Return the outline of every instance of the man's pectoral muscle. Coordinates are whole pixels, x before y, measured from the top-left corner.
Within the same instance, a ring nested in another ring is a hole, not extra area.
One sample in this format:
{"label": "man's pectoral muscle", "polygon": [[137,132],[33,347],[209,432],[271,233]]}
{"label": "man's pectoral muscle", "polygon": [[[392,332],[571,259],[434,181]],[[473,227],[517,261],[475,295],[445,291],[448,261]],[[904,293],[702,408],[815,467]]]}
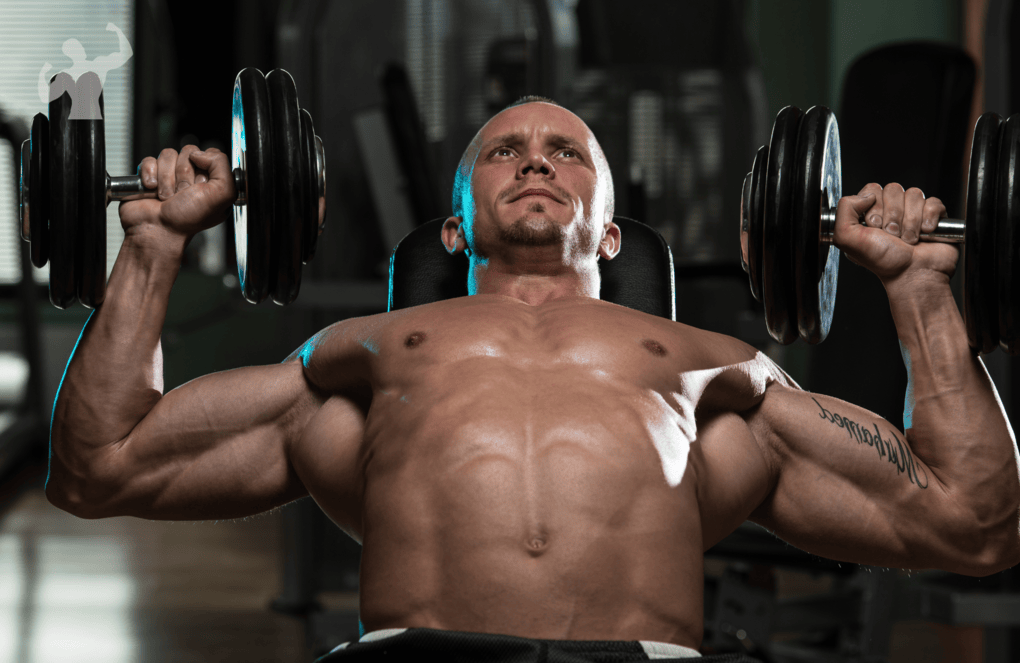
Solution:
{"label": "man's pectoral muscle", "polygon": [[838,399],[773,385],[749,424],[774,457],[774,466],[778,468],[775,489],[750,518],[802,550],[830,559],[877,566],[916,569],[935,568],[968,575],[987,575],[991,563],[982,548],[982,539],[965,510],[953,501],[952,494],[933,469],[914,453],[907,436],[880,416]]}

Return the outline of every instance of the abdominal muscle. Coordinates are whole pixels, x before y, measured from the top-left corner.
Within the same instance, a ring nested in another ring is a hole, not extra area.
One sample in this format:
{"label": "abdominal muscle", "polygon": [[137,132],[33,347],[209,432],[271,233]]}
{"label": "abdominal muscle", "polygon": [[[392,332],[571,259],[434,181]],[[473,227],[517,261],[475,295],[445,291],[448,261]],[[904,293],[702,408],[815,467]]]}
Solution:
{"label": "abdominal muscle", "polygon": [[703,576],[701,530],[693,470],[688,467],[679,486],[666,480],[663,447],[686,459],[690,445],[675,426],[676,413],[657,392],[636,388],[631,380],[601,377],[586,368],[519,369],[493,358],[477,357],[429,367],[428,379],[416,379],[413,371],[403,384],[376,390],[366,424],[362,461],[364,476],[362,513],[361,618],[366,630],[415,626],[546,639],[597,640],[656,640],[698,648],[702,635]]}

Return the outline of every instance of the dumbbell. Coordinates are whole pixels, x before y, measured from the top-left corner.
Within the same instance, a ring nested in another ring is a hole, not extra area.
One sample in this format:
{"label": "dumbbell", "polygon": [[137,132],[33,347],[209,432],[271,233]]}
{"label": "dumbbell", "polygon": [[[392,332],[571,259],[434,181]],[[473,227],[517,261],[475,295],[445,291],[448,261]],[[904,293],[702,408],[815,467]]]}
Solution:
{"label": "dumbbell", "polygon": [[[829,331],[836,294],[839,251],[833,244],[836,208],[842,194],[839,134],[835,115],[820,105],[803,112],[790,105],[778,113],[769,145],[760,147],[743,185],[740,222],[741,264],[748,275],[753,296],[763,303],[768,331],[776,341],[787,345],[799,337],[812,345],[823,341]],[[1020,291],[1015,264],[1020,253],[1020,235],[1016,223],[1020,210],[1020,190],[1016,176],[1020,151],[1020,115],[1005,120],[993,113],[985,113],[976,123],[971,151],[966,220],[940,219],[934,232],[920,234],[919,240],[963,244],[964,311],[969,345],[979,353],[989,353],[999,344],[1009,355],[1020,352],[1017,341],[1020,312],[1016,295]]]}
{"label": "dumbbell", "polygon": [[[325,158],[321,139],[316,135],[310,114],[299,107],[294,81],[289,73],[279,68],[264,76],[258,69],[246,68],[235,79],[232,102],[231,166],[237,195],[233,209],[236,255],[242,294],[249,302],[259,303],[269,296],[280,305],[292,302],[300,289],[301,265],[313,259],[317,240],[325,222]],[[30,242],[32,263],[39,268],[50,262],[49,294],[52,304],[64,310],[77,299],[89,309],[101,305],[106,293],[106,207],[110,202],[157,197],[156,191],[144,187],[140,176],[109,177],[105,167],[104,125],[102,120],[70,120],[72,101],[67,92],[49,104],[49,118],[40,113],[33,120],[31,137],[21,145],[20,216],[21,238]],[[103,96],[98,99],[102,113]]]}

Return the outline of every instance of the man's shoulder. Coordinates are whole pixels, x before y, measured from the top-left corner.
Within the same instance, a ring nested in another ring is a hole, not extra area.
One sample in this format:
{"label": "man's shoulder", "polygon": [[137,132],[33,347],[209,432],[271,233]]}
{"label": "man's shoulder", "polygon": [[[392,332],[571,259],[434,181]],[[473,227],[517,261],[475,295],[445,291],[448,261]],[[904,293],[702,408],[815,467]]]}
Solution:
{"label": "man's shoulder", "polygon": [[740,364],[752,360],[767,360],[767,357],[752,345],[733,336],[677,322],[671,322],[669,326],[674,342],[682,344],[685,355],[690,356],[694,362],[703,368],[714,368]]}

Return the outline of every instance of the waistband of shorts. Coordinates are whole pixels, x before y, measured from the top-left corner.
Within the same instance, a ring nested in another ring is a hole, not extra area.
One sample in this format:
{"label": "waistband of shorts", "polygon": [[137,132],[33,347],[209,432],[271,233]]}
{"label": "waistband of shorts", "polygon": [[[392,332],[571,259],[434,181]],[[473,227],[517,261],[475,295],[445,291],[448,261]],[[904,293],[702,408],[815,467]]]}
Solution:
{"label": "waistband of shorts", "polygon": [[[702,658],[701,653],[694,649],[685,646],[672,643],[639,640],[638,642],[650,660],[676,658]],[[357,642],[370,642],[383,640],[403,633],[410,629],[404,628],[394,628],[392,629],[383,629],[365,633]],[[344,649],[351,643],[347,642],[336,647],[332,651]]]}

